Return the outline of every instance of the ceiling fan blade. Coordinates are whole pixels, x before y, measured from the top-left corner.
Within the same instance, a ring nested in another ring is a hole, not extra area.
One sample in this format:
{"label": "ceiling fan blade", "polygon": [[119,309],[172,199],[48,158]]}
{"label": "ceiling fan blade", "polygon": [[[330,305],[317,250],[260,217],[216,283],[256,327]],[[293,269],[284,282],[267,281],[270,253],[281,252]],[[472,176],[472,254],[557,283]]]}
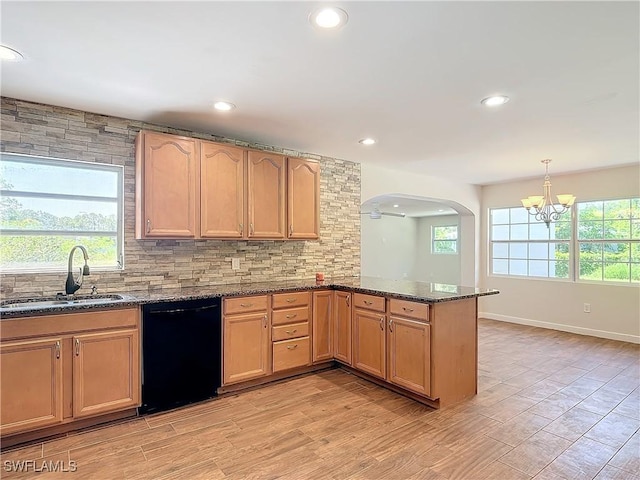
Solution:
{"label": "ceiling fan blade", "polygon": [[403,218],[406,217],[406,214],[402,213],[396,213],[384,212],[380,212],[381,215],[385,215],[390,216],[399,217]]}

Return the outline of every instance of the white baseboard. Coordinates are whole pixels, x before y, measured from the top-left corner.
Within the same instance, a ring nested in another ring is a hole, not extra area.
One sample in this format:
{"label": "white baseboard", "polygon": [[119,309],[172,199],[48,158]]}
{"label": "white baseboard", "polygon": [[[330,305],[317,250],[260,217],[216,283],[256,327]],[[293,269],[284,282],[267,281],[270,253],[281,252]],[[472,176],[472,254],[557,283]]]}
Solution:
{"label": "white baseboard", "polygon": [[549,329],[603,338],[633,343],[640,344],[640,336],[619,333],[586,328],[569,325],[553,323],[523,318],[485,312],[479,312],[477,317],[500,321]]}

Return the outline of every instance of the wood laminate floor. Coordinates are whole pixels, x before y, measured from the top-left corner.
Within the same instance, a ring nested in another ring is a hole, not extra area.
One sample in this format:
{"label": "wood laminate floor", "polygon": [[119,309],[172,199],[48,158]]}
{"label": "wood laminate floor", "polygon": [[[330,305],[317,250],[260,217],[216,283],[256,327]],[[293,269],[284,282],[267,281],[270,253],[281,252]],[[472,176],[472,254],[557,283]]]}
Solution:
{"label": "wood laminate floor", "polygon": [[[162,479],[461,479],[538,480],[575,479],[640,480],[640,346],[631,344],[481,319],[479,330],[479,394],[469,401],[441,411],[433,410],[340,370],[325,371],[194,406],[81,432],[3,452],[1,478]],[[77,466],[76,473],[7,472],[7,466],[31,459],[38,470],[44,465]]]}

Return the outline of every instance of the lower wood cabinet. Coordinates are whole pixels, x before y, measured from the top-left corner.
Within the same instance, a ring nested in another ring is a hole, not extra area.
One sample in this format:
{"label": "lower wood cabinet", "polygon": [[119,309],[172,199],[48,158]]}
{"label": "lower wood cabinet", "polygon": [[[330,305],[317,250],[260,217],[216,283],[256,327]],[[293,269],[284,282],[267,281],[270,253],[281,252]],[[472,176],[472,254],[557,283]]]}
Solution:
{"label": "lower wood cabinet", "polygon": [[73,340],[73,417],[79,418],[136,406],[140,403],[139,372],[140,371],[139,334],[137,329],[98,333],[75,336]]}
{"label": "lower wood cabinet", "polygon": [[0,402],[1,434],[5,435],[44,427],[61,423],[63,419],[62,337],[19,341],[3,343],[0,348]]}
{"label": "lower wood cabinet", "polygon": [[0,434],[4,437],[62,424],[72,423],[77,420],[122,411],[139,406],[141,385],[140,370],[139,309],[133,308],[19,318],[3,320],[0,332]]}
{"label": "lower wood cabinet", "polygon": [[333,343],[333,308],[334,292],[330,290],[313,292],[313,306],[312,323],[313,329],[312,336],[313,340],[312,353],[312,359],[313,363],[317,363],[332,360],[334,356]]}
{"label": "lower wood cabinet", "polygon": [[386,379],[386,348],[385,339],[386,335],[385,330],[386,318],[384,313],[355,308],[353,312],[353,367],[367,373],[383,379]]}
{"label": "lower wood cabinet", "polygon": [[333,357],[337,360],[348,365],[352,365],[352,293],[343,291],[334,291],[334,301],[333,324]]}
{"label": "lower wood cabinet", "polygon": [[270,337],[268,315],[266,311],[257,311],[259,312],[236,315],[225,315],[223,325],[223,385],[245,381],[261,377],[272,373],[269,359],[271,342]]}
{"label": "lower wood cabinet", "polygon": [[428,323],[395,316],[390,316],[388,324],[388,332],[387,343],[389,366],[387,381],[428,397],[431,393],[431,381],[430,368],[431,364],[430,341],[430,327]]}

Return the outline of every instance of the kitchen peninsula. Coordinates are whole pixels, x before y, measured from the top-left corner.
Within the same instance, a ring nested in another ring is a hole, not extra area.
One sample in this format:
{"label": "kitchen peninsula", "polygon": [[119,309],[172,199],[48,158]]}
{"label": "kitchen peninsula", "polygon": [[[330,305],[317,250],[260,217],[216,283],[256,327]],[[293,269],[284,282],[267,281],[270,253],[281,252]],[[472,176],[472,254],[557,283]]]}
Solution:
{"label": "kitchen peninsula", "polygon": [[[37,347],[32,358],[51,363],[47,371],[54,371],[54,382],[38,382],[53,391],[41,391],[41,398],[51,400],[51,405],[39,405],[35,423],[31,423],[19,400],[21,386],[4,385],[4,378],[20,383],[20,378],[3,373],[3,392],[14,392],[10,397],[3,395],[3,407],[8,421],[3,423],[3,436],[27,433],[38,435],[37,430],[62,424],[72,424],[80,419],[85,426],[89,417],[113,419],[118,412],[131,416],[140,404],[140,358],[148,354],[139,340],[140,312],[144,306],[215,299],[222,308],[215,321],[221,331],[222,353],[221,364],[222,382],[216,392],[222,394],[337,365],[355,374],[435,408],[454,404],[477,394],[477,297],[500,293],[495,290],[440,284],[361,277],[344,277],[322,280],[297,280],[206,286],[148,292],[128,292],[118,299],[107,302],[25,307],[13,307],[5,301],[1,309],[3,365],[10,365],[12,352],[25,364],[25,347]],[[104,369],[103,362],[82,360],[94,347],[97,356],[102,342],[108,340],[121,347],[123,359],[118,365],[121,370],[115,379],[122,398],[101,400],[98,396],[114,394],[103,381],[96,384],[90,369]],[[91,395],[69,390],[75,383],[63,376],[55,362],[73,363],[86,388],[95,388]],[[81,402],[89,398],[96,404],[82,406]],[[61,405],[74,404],[68,412]],[[42,351],[51,351],[50,355],[42,356]],[[12,407],[17,419],[10,417]]]}

